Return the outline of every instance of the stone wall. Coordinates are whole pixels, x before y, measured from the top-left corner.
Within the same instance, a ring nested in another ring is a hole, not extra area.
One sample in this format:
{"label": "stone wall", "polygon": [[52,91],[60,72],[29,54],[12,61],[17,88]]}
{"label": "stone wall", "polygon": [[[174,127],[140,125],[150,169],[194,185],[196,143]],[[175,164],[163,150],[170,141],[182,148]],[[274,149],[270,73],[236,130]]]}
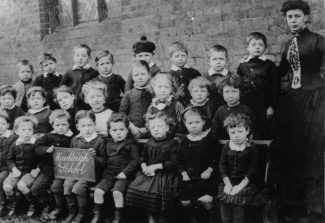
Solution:
{"label": "stone wall", "polygon": [[[241,57],[246,54],[245,45],[245,38],[248,33],[255,31],[263,32],[268,37],[268,45],[267,54],[278,63],[284,42],[289,38],[288,31],[280,10],[283,0],[149,0],[105,0],[108,4],[108,17],[101,22],[95,21],[81,23],[74,27],[53,30],[54,32],[46,35],[48,27],[47,22],[48,10],[45,3],[51,0],[1,0],[0,5],[0,66],[1,72],[0,83],[16,81],[16,61],[25,57],[30,59],[36,67],[36,74],[41,72],[36,58],[41,52],[46,51],[52,52],[58,61],[58,71],[64,73],[72,64],[72,50],[75,45],[81,43],[88,44],[93,50],[93,58],[97,51],[103,49],[111,49],[116,59],[115,71],[124,76],[128,73],[133,57],[131,47],[143,34],[156,43],[157,48],[155,59],[158,65],[164,70],[168,70],[170,64],[169,60],[168,47],[173,41],[181,40],[188,46],[190,54],[189,64],[201,71],[207,70],[208,64],[206,48],[214,44],[221,44],[227,47],[229,51],[229,63],[231,71],[235,71]],[[312,22],[310,29],[324,34],[324,0],[308,0],[312,10]]]}

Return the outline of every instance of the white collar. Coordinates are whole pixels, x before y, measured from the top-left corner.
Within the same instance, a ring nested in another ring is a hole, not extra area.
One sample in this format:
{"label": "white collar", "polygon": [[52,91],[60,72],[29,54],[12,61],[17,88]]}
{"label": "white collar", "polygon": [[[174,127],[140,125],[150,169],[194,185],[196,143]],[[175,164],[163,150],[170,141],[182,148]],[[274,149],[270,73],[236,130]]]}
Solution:
{"label": "white collar", "polygon": [[209,100],[209,98],[205,98],[207,99],[202,103],[200,104],[193,101],[195,100],[191,99],[190,100],[191,105],[196,106],[204,106]]}
{"label": "white collar", "polygon": [[150,68],[154,66],[156,64],[152,61],[148,64]]}
{"label": "white collar", "polygon": [[12,132],[10,130],[6,130],[6,131],[3,135],[2,133],[2,137],[3,137],[7,138],[11,136]]}
{"label": "white collar", "polygon": [[17,145],[26,144],[34,144],[36,141],[36,137],[32,136],[29,141],[30,142],[25,142],[23,141],[19,138],[17,139],[15,144]]}
{"label": "white collar", "polygon": [[[58,77],[61,75],[57,72],[55,72],[52,74]],[[45,73],[43,74],[44,78],[47,78],[48,74],[49,73]]]}
{"label": "white collar", "polygon": [[227,68],[225,68],[220,72],[218,72],[214,71],[211,67],[208,71],[209,76],[211,76],[217,73],[223,75],[223,76],[227,76],[227,75],[229,72]]}
{"label": "white collar", "polygon": [[14,108],[15,108],[16,104],[15,103],[11,106],[13,107],[7,108],[2,107],[4,106],[0,106],[0,109],[5,110],[10,110]]}
{"label": "white collar", "polygon": [[100,76],[106,78],[111,76],[113,72],[110,73],[106,75],[99,74]]}
{"label": "white collar", "polygon": [[142,87],[140,87],[135,84],[134,83],[134,87],[139,90],[146,89],[148,89],[148,83],[146,86]]}
{"label": "white collar", "polygon": [[210,131],[210,127],[208,130],[202,132],[202,134],[198,136],[193,136],[190,134],[187,135],[187,138],[192,141],[198,141],[202,139],[208,135]]}
{"label": "white collar", "polygon": [[[73,135],[73,132],[69,129],[67,133],[64,134],[65,136],[70,137]],[[50,132],[53,133],[57,134],[58,133],[54,130]]]}
{"label": "white collar", "polygon": [[35,114],[47,109],[49,107],[46,106],[44,107],[43,107],[39,109],[29,109],[28,112],[32,114]]}
{"label": "white collar", "polygon": [[[266,55],[264,54],[262,54],[262,55],[257,58],[264,61],[266,61],[268,59]],[[254,57],[250,55],[246,58],[245,62],[247,62],[253,58],[254,58]]]}
{"label": "white collar", "polygon": [[[82,68],[87,70],[91,68],[91,65],[89,64],[87,64],[82,67]],[[74,64],[72,70],[76,70],[80,68],[79,66],[75,65]]]}
{"label": "white collar", "polygon": [[234,143],[231,141],[230,140],[229,145],[230,149],[234,151],[241,151],[245,150],[245,149],[247,145],[246,143],[242,144],[243,145],[238,145]]}
{"label": "white collar", "polygon": [[[181,68],[173,64],[172,63],[171,68],[170,70],[175,71],[181,70]],[[190,68],[189,65],[185,64],[184,67],[185,68]]]}
{"label": "white collar", "polygon": [[97,133],[95,131],[92,135],[86,138],[84,137],[79,133],[77,136],[79,138],[83,138],[88,142],[89,142],[96,138],[97,137]]}

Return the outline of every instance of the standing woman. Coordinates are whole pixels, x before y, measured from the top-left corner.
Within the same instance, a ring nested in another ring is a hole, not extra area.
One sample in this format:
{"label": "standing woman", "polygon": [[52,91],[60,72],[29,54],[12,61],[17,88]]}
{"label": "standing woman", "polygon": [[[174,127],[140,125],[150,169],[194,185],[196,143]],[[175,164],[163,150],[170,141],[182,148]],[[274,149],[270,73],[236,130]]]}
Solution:
{"label": "standing woman", "polygon": [[287,90],[281,97],[279,105],[278,116],[276,119],[275,134],[278,156],[277,158],[279,171],[278,183],[279,200],[282,213],[286,215],[286,220],[292,220],[296,218],[303,222],[313,222],[317,216],[319,217],[324,214],[324,150],[325,146],[324,123],[325,100],[324,47],[324,36],[310,31],[307,26],[310,18],[310,8],[307,2],[300,0],[290,0],[283,3],[281,11],[285,17],[288,26],[293,35],[292,39],[286,43],[285,48],[279,68],[279,74],[283,76],[289,73],[290,80],[290,84]]}

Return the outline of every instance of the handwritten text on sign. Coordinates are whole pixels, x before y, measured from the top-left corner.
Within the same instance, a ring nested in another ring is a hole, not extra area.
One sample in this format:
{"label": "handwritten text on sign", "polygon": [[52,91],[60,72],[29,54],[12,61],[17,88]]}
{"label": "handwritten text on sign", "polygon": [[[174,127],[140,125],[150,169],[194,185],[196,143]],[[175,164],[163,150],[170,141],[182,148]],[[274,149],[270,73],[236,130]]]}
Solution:
{"label": "handwritten text on sign", "polygon": [[92,155],[88,151],[83,149],[55,147],[53,156],[55,168],[55,178],[67,179],[86,180],[91,182],[95,182],[95,168],[94,159]]}

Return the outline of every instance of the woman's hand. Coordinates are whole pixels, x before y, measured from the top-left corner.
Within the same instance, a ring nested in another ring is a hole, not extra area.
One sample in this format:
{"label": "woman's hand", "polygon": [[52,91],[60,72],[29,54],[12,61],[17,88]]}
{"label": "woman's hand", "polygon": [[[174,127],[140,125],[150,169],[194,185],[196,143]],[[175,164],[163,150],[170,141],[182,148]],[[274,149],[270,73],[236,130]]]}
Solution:
{"label": "woman's hand", "polygon": [[131,133],[136,139],[140,138],[141,134],[141,133],[140,129],[133,124],[130,123],[129,128],[131,132]]}

